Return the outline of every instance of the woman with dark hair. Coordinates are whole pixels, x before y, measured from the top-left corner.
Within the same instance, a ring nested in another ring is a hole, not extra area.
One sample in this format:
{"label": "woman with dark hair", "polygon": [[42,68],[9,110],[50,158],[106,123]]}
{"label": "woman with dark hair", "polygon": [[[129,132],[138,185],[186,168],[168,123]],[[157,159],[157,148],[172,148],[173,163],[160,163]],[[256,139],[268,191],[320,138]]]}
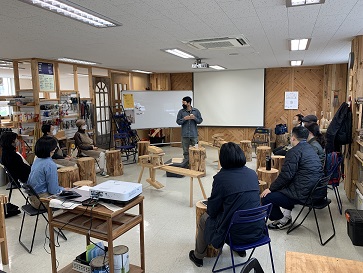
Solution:
{"label": "woman with dark hair", "polygon": [[301,126],[302,125],[304,116],[302,114],[298,114],[294,116],[293,119],[292,123],[294,127],[299,126]]}
{"label": "woman with dark hair", "polygon": [[321,162],[324,167],[325,159],[325,150],[324,152],[325,144],[325,139],[323,135],[321,134],[319,126],[317,123],[312,123],[304,127],[308,128],[309,134],[307,141],[314,149],[318,155]]}
{"label": "woman with dark hair", "polygon": [[[33,187],[36,193],[41,197],[47,197],[47,196],[60,193],[64,188],[59,186],[58,181],[57,167],[51,158],[57,147],[57,141],[53,137],[45,136],[39,139],[36,143],[35,148],[35,154],[37,158],[32,165],[30,174],[28,180],[28,184]],[[29,201],[33,207],[38,208],[40,204],[36,197],[30,196]]]}
{"label": "woman with dark hair", "polygon": [[16,182],[20,181],[26,183],[28,179],[30,172],[31,167],[26,161],[20,154],[16,152],[16,148],[18,140],[17,139],[18,135],[13,132],[4,132],[1,136],[0,140],[0,144],[2,148],[1,162],[7,169],[15,181]]}
{"label": "woman with dark hair", "polygon": [[[237,211],[255,208],[260,206],[259,189],[259,184],[256,172],[245,166],[246,162],[246,158],[240,146],[231,142],[229,142],[222,145],[219,158],[222,168],[214,177],[211,195],[208,199],[207,212],[202,215],[197,227],[198,229],[198,234],[195,245],[195,250],[189,251],[189,258],[195,265],[199,267],[203,266],[203,259],[206,255],[207,247],[210,243],[216,248],[221,248],[223,244],[232,215]],[[261,221],[256,223],[236,225],[231,231],[231,237],[234,243],[251,243],[260,239],[263,235],[265,223],[262,219]],[[247,254],[244,252],[237,253],[243,257]]]}

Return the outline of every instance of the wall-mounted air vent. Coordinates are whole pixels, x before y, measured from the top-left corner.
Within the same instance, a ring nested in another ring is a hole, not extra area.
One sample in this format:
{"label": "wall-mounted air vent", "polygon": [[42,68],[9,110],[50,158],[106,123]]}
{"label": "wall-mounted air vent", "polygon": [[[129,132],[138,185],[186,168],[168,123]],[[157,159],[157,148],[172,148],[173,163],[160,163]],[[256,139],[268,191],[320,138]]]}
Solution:
{"label": "wall-mounted air vent", "polygon": [[206,39],[194,40],[186,42],[188,45],[194,48],[199,49],[226,49],[235,48],[248,47],[249,45],[246,38],[242,36],[238,36],[240,37],[226,37],[220,38]]}

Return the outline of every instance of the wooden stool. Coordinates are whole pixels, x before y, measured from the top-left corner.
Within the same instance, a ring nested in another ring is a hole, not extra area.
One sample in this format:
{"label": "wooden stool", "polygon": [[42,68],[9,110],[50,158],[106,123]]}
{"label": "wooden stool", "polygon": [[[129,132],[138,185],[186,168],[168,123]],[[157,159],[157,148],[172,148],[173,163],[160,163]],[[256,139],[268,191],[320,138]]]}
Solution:
{"label": "wooden stool", "polygon": [[279,173],[279,172],[277,169],[273,168],[270,169],[272,170],[266,170],[266,168],[265,167],[261,167],[257,169],[257,171],[258,179],[267,183],[267,188],[269,188],[271,184],[277,177]]}
{"label": "wooden stool", "polygon": [[1,252],[2,264],[6,265],[9,263],[8,252],[7,238],[6,234],[5,217],[4,204],[8,203],[8,197],[5,195],[1,194],[0,197],[0,240]]}
{"label": "wooden stool", "polygon": [[205,162],[206,152],[205,148],[201,147],[200,148],[190,147],[189,150],[189,165],[191,170],[199,171],[204,173],[203,177],[204,176],[206,175],[206,166]]}
{"label": "wooden stool", "polygon": [[90,180],[80,180],[82,181],[77,181],[73,183],[73,187],[89,186],[93,186],[94,184],[94,182]]}
{"label": "wooden stool", "polygon": [[266,156],[270,156],[271,154],[271,147],[267,146],[260,146],[256,148],[257,159],[256,166],[256,170],[261,167],[265,167],[266,165]]}
{"label": "wooden stool", "polygon": [[138,141],[137,144],[138,153],[138,157],[142,156],[143,155],[147,155],[149,154],[148,147],[150,146],[150,142],[148,141]]}
{"label": "wooden stool", "polygon": [[[196,226],[198,226],[201,216],[206,212],[207,208],[201,201],[198,201],[196,204]],[[212,245],[208,245],[207,250],[207,257],[215,257],[218,255],[219,251],[219,249],[215,249]],[[196,237],[198,234],[198,228],[196,228]]]}
{"label": "wooden stool", "polygon": [[251,162],[252,160],[252,145],[250,140],[243,140],[241,141],[240,142],[240,146],[243,151],[245,155],[246,159],[247,162]]}
{"label": "wooden stool", "polygon": [[107,174],[111,176],[119,176],[123,174],[123,166],[121,158],[121,154],[120,150],[109,150],[105,152],[106,156],[106,164]]}
{"label": "wooden stool", "polygon": [[95,159],[92,157],[82,157],[77,159],[77,165],[79,169],[79,175],[80,179],[78,180],[89,180],[93,181],[94,184],[96,184],[96,180],[95,163]]}
{"label": "wooden stool", "polygon": [[63,167],[57,170],[58,174],[58,177],[59,185],[66,188],[71,188],[73,183],[80,180],[79,173],[79,168],[77,167]]}
{"label": "wooden stool", "polygon": [[281,146],[285,146],[289,144],[289,140],[288,139],[289,135],[290,134],[286,133],[281,135],[276,135],[276,148]]}
{"label": "wooden stool", "polygon": [[285,156],[273,155],[272,157],[271,155],[272,163],[272,167],[279,170],[280,173],[281,171],[281,169],[284,162]]}
{"label": "wooden stool", "polygon": [[263,181],[259,180],[260,195],[265,189],[267,189],[267,183]]}

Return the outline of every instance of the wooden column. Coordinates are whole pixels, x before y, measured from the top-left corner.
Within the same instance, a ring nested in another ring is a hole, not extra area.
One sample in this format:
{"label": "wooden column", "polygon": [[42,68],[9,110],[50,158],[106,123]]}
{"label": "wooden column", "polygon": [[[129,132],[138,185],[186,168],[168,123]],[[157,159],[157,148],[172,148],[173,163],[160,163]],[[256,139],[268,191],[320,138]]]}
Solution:
{"label": "wooden column", "polygon": [[0,197],[0,240],[1,250],[2,264],[6,265],[9,263],[8,252],[7,238],[6,234],[5,217],[4,205],[7,203],[8,203],[8,197],[5,195],[1,194]]}
{"label": "wooden column", "polygon": [[267,188],[269,188],[271,184],[278,176],[279,172],[277,169],[271,168],[271,170],[266,170],[266,168],[265,167],[261,167],[257,169],[257,171],[258,179],[267,183]]}
{"label": "wooden column", "polygon": [[244,140],[240,141],[240,144],[241,148],[243,151],[245,155],[246,159],[247,162],[251,162],[252,160],[252,145],[250,140]]}
{"label": "wooden column", "polygon": [[[201,217],[206,211],[207,207],[200,201],[199,200],[196,204],[196,238],[198,234],[198,229],[197,227],[199,223]],[[208,245],[207,250],[207,257],[215,257],[218,255],[219,251],[219,249],[215,249],[212,245]]]}
{"label": "wooden column", "polygon": [[260,146],[256,148],[257,159],[256,166],[256,170],[261,167],[265,167],[266,165],[266,156],[271,156],[271,147],[267,146]]}
{"label": "wooden column", "polygon": [[79,171],[78,167],[63,167],[57,170],[58,174],[58,177],[59,185],[66,188],[71,188],[73,184],[73,182],[79,181],[80,179],[79,175]]}
{"label": "wooden column", "polygon": [[109,150],[111,151],[106,151],[106,164],[107,174],[111,176],[119,176],[123,174],[123,166],[121,158],[121,154],[120,150]]}
{"label": "wooden column", "polygon": [[281,169],[284,162],[285,156],[273,155],[272,157],[271,155],[272,163],[272,167],[279,170],[280,173],[281,171]]}
{"label": "wooden column", "polygon": [[89,180],[93,181],[94,184],[96,184],[96,180],[95,163],[95,159],[91,157],[82,157],[78,159],[77,160],[77,165],[79,169],[79,173],[80,179],[78,180]]}
{"label": "wooden column", "polygon": [[189,150],[189,165],[191,170],[199,171],[204,173],[203,177],[204,176],[206,175],[206,167],[205,162],[206,152],[205,148],[199,147],[201,148],[190,147]]}

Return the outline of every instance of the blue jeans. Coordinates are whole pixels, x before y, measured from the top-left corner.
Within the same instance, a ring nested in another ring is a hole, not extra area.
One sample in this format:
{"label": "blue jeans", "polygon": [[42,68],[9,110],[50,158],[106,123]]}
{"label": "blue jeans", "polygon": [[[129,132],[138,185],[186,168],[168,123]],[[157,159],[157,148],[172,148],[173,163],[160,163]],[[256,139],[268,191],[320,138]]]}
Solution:
{"label": "blue jeans", "polygon": [[262,205],[266,205],[267,204],[272,203],[272,209],[269,218],[272,221],[281,219],[284,216],[280,208],[281,207],[288,210],[292,210],[293,209],[295,204],[297,204],[302,203],[297,200],[293,199],[292,199],[288,197],[282,193],[278,191],[274,192],[272,192],[267,195],[263,198],[261,200]]}
{"label": "blue jeans", "polygon": [[190,160],[189,159],[189,146],[195,146],[198,142],[198,137],[182,137],[182,141],[183,153],[184,159]]}

